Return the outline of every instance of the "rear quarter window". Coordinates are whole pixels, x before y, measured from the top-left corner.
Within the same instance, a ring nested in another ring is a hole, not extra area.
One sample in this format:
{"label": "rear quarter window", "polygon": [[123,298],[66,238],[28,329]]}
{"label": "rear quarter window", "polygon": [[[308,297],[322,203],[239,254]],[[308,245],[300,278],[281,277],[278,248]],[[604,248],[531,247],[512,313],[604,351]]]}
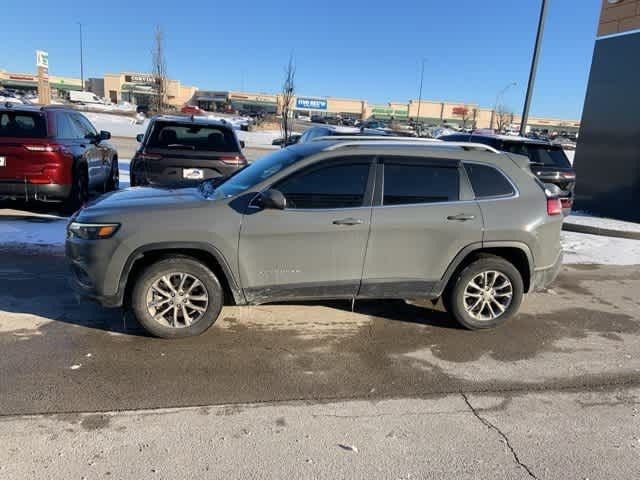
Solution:
{"label": "rear quarter window", "polygon": [[547,167],[568,168],[572,167],[562,148],[555,146],[542,144],[505,142],[502,149],[507,152],[527,156],[531,162]]}
{"label": "rear quarter window", "polygon": [[509,180],[497,169],[491,166],[478,164],[466,163],[464,165],[476,198],[493,198],[497,197],[510,196],[515,194],[515,189]]}
{"label": "rear quarter window", "polygon": [[0,113],[0,137],[31,138],[44,138],[47,136],[46,123],[42,115],[34,112],[18,112],[4,111]]}

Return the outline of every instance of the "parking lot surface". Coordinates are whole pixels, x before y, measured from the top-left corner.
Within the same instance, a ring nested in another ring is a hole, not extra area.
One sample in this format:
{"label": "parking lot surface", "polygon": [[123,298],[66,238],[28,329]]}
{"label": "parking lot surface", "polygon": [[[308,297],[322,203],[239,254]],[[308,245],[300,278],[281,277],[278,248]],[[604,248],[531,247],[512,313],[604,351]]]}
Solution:
{"label": "parking lot surface", "polygon": [[79,412],[296,400],[367,399],[413,397],[454,392],[525,391],[572,387],[583,388],[636,384],[640,367],[640,326],[639,309],[640,273],[636,267],[567,266],[551,291],[528,296],[518,318],[493,331],[473,332],[460,329],[446,313],[420,304],[397,301],[357,302],[353,313],[349,302],[267,305],[256,307],[226,307],[214,327],[200,337],[168,341],[148,337],[128,315],[88,303],[78,303],[68,286],[65,261],[62,255],[21,254],[17,252],[0,256],[0,276],[3,289],[0,298],[0,376],[2,383],[0,414]]}

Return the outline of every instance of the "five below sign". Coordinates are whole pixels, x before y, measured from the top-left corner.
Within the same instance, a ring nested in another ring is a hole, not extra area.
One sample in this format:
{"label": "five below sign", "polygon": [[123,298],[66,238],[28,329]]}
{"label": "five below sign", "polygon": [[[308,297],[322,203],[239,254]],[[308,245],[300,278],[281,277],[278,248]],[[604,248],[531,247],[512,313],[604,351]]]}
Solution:
{"label": "five below sign", "polygon": [[326,110],[327,108],[327,100],[323,99],[303,98],[296,98],[296,109],[305,109]]}

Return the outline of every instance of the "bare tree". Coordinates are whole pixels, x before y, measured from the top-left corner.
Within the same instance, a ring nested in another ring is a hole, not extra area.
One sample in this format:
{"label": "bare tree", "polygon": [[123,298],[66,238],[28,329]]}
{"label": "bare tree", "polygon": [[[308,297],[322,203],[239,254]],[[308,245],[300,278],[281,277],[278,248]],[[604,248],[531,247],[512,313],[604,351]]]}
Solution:
{"label": "bare tree", "polygon": [[498,105],[496,112],[496,121],[497,123],[496,128],[497,132],[502,132],[505,128],[511,122],[513,118],[513,114],[507,107],[503,105]]}
{"label": "bare tree", "polygon": [[292,117],[293,107],[293,99],[295,95],[295,77],[296,69],[293,54],[290,54],[289,61],[285,68],[285,79],[282,86],[281,96],[282,116],[281,129],[283,137],[285,141],[283,144],[285,146],[293,131],[293,121]]}
{"label": "bare tree", "polygon": [[152,51],[152,73],[156,87],[156,96],[154,100],[154,108],[159,113],[163,113],[164,109],[167,85],[167,70],[166,59],[164,53],[164,33],[161,27],[157,25],[154,32],[154,43]]}

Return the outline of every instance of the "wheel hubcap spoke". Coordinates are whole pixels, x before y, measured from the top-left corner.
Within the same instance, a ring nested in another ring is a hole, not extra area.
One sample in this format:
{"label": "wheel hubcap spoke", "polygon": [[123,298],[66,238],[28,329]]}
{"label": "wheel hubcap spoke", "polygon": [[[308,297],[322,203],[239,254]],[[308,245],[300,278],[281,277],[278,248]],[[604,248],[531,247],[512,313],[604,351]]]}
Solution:
{"label": "wheel hubcap spoke", "polygon": [[193,275],[185,272],[172,272],[159,277],[152,283],[147,292],[146,301],[148,313],[156,321],[165,327],[178,328],[184,328],[192,325],[203,317],[209,306],[209,295],[203,283]]}
{"label": "wheel hubcap spoke", "polygon": [[511,281],[504,273],[493,270],[488,270],[478,274],[469,281],[465,289],[463,296],[464,307],[468,314],[476,320],[485,321],[492,321],[504,314],[511,304],[513,297],[513,287]]}

